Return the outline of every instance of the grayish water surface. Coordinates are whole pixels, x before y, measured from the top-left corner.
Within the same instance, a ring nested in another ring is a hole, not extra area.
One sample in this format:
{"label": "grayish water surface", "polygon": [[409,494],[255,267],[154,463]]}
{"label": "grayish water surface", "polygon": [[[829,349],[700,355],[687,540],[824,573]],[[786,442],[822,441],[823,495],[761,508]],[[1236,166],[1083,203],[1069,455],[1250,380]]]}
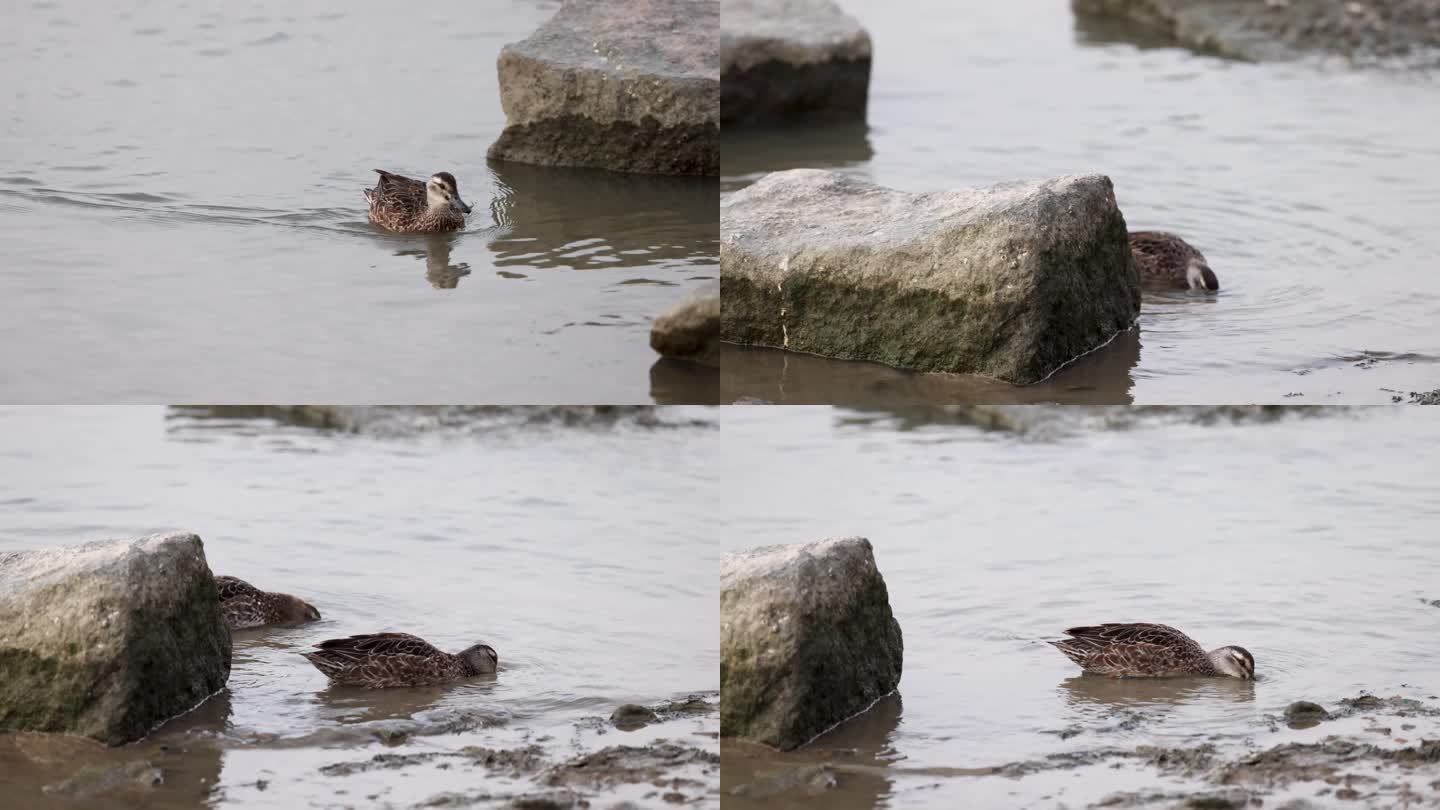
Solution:
{"label": "grayish water surface", "polygon": [[[464,758],[345,775],[321,772],[323,766],[366,761],[378,754],[456,753],[471,745],[507,750],[537,743],[556,762],[610,745],[640,745],[663,738],[713,753],[719,728],[714,715],[678,718],[627,734],[598,721],[624,702],[651,704],[718,689],[715,580],[719,553],[712,527],[695,518],[712,502],[714,479],[709,466],[690,463],[718,451],[719,433],[712,426],[583,428],[519,426],[385,438],[282,427],[266,421],[203,419],[150,406],[5,407],[0,416],[0,550],[51,546],[179,528],[201,534],[212,570],[306,598],[322,610],[323,621],[296,628],[237,632],[229,689],[140,743],[110,752],[108,762],[148,759],[164,771],[164,786],[57,803],[64,807],[108,807],[121,800],[151,807],[407,807],[447,791],[502,795],[539,790],[529,779],[464,766]],[[368,690],[334,688],[297,652],[324,638],[389,630],[412,632],[452,652],[482,639],[500,651],[500,673],[447,688]],[[42,806],[39,784],[55,784],[94,754],[56,756],[50,744],[0,737],[0,796],[25,797],[27,807]],[[677,787],[698,806],[718,807],[716,775],[685,774],[709,785]],[[385,729],[412,722],[458,730],[418,732],[395,745],[382,744]],[[655,787],[623,785],[594,799],[652,801]],[[669,423],[712,419],[708,409],[676,408],[660,415]]]}
{"label": "grayish water surface", "polygon": [[[904,669],[897,696],[819,739],[811,752],[782,755],[727,743],[722,765],[730,787],[783,765],[817,760],[840,764],[839,787],[773,804],[727,795],[726,807],[909,808],[1085,806],[1117,790],[1176,789],[1177,783],[1138,766],[1044,771],[1021,777],[969,775],[976,769],[1099,749],[1214,744],[1224,754],[1344,733],[1391,748],[1440,734],[1436,719],[1416,719],[1420,730],[1378,734],[1340,722],[1294,731],[1277,722],[1286,705],[1301,698],[1332,707],[1362,691],[1429,700],[1440,692],[1434,640],[1440,629],[1440,586],[1440,489],[1430,448],[1440,442],[1440,411],[1384,408],[1278,421],[1203,424],[1183,415],[1148,414],[1113,425],[1107,418],[1039,412],[1036,430],[1021,436],[960,425],[927,424],[924,415],[798,408],[725,408],[718,465],[731,549],[857,534],[870,538],[904,637]],[[1057,638],[1066,627],[1110,621],[1149,621],[1173,624],[1210,647],[1237,643],[1253,652],[1261,680],[1183,679],[1141,682],[1087,677],[1043,640]]]}
{"label": "grayish water surface", "polygon": [[[0,125],[0,385],[6,401],[373,401],[381,379],[389,402],[712,402],[717,376],[658,362],[647,341],[650,322],[718,271],[715,180],[632,176],[485,162],[485,151],[504,125],[494,62],[502,45],[525,37],[559,7],[553,0],[496,0],[410,4],[292,4],[268,0],[221,8],[205,4],[103,5],[58,0],[9,4],[0,36],[0,94],[9,100]],[[367,223],[361,189],[375,185],[374,167],[420,176],[448,169],[475,210],[463,234],[429,237],[388,235]]]}
{"label": "grayish water surface", "polygon": [[1076,19],[1064,0],[973,3],[920,0],[901,9],[880,0],[850,0],[843,4],[873,35],[875,57],[867,127],[771,132],[727,132],[723,145],[722,194],[739,189],[771,171],[803,167],[835,168],[887,186],[916,191],[989,184],[1017,179],[1095,172],[1109,174],[1130,228],[1176,231],[1203,251],[1222,281],[1219,295],[1146,294],[1139,331],[1034,388],[1016,388],[974,378],[903,373],[882,367],[753,350],[727,350],[721,389],[726,402],[745,395],[778,402],[862,404],[875,401],[1230,403],[1238,402],[1379,403],[1395,394],[1440,386],[1440,273],[1440,138],[1440,89],[1432,76],[1347,70],[1333,65],[1240,63],[1164,46],[1125,28]]}

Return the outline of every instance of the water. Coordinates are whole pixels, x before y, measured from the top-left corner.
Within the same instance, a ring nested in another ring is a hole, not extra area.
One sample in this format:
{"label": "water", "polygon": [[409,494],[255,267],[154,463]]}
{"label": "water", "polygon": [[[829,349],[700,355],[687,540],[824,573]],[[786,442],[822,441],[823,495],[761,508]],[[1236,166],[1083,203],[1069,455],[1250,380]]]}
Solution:
{"label": "water", "polygon": [[[1120,427],[1073,413],[1039,415],[1042,430],[1022,435],[955,424],[928,424],[924,416],[800,407],[725,409],[719,460],[731,549],[857,534],[870,538],[904,637],[904,669],[897,696],[817,741],[813,751],[782,755],[727,742],[722,765],[729,786],[788,762],[841,762],[839,788],[778,805],[726,796],[726,807],[916,808],[1085,806],[1115,791],[1172,786],[1149,768],[1099,766],[1020,777],[970,775],[980,769],[1061,753],[1143,745],[1186,746],[1209,742],[1226,752],[1349,732],[1381,745],[1387,739],[1337,721],[1302,732],[1274,726],[1285,706],[1300,698],[1331,706],[1362,691],[1430,700],[1440,689],[1432,648],[1440,611],[1421,600],[1440,600],[1440,551],[1434,543],[1440,496],[1432,459],[1416,449],[1440,443],[1440,415],[1427,409],[1368,409],[1275,421],[1205,424],[1183,415],[1144,415]],[[1256,657],[1259,682],[1196,679],[1144,683],[1079,677],[1077,668],[1044,642],[1071,626],[1109,621],[1151,621],[1173,624],[1207,645],[1242,644]],[[1393,730],[1413,744],[1440,731],[1433,717],[1412,733]]]}
{"label": "water", "polygon": [[[711,402],[717,376],[659,362],[647,343],[650,322],[718,272],[716,182],[486,163],[485,151],[504,125],[494,62],[502,45],[527,36],[559,7],[554,0],[293,5],[268,0],[220,9],[204,4],[91,6],[60,0],[11,4],[0,40],[0,94],[12,99],[0,127],[0,383],[7,401],[371,401],[381,379],[389,402]],[[419,176],[450,170],[475,210],[464,233],[440,237],[390,236],[367,224],[361,189],[375,185],[374,167]]]}
{"label": "water", "polygon": [[[630,734],[596,722],[624,702],[648,704],[718,690],[715,581],[719,552],[712,525],[694,518],[710,501],[714,480],[708,467],[683,462],[714,455],[720,435],[713,427],[512,427],[382,438],[284,427],[263,421],[201,418],[157,407],[92,406],[59,408],[5,407],[0,417],[0,550],[64,545],[178,528],[202,535],[211,569],[310,600],[326,618],[305,627],[237,633],[229,689],[139,744],[83,756],[103,762],[151,761],[165,772],[165,785],[128,796],[151,807],[409,806],[446,791],[526,792],[538,789],[531,779],[464,767],[461,759],[347,775],[321,772],[323,766],[367,761],[377,754],[455,754],[470,745],[509,749],[537,743],[556,762],[610,745],[641,745],[660,738],[714,752],[719,728],[714,715],[674,719]],[[501,654],[499,676],[446,688],[383,690],[334,689],[298,652],[321,639],[386,630],[412,632],[452,652],[482,639]],[[39,785],[57,783],[74,771],[75,754],[54,755],[54,744],[9,736],[0,742],[0,792],[40,802]],[[389,747],[376,741],[377,727],[413,720],[497,725],[421,735]],[[714,768],[695,785],[678,788],[700,806],[719,807]],[[660,415],[672,424],[713,418],[709,410],[681,408]],[[653,787],[621,786],[600,796],[610,802]],[[101,794],[93,806],[113,806],[116,796]]]}
{"label": "water", "polygon": [[862,404],[873,401],[1046,401],[1122,403],[1387,403],[1396,391],[1430,390],[1440,379],[1440,342],[1430,325],[1440,319],[1440,233],[1432,225],[1440,214],[1440,108],[1433,76],[1359,71],[1314,64],[1246,64],[1163,46],[1127,28],[1077,20],[1063,0],[981,4],[923,0],[898,10],[881,0],[852,0],[841,4],[869,30],[876,46],[867,127],[725,134],[721,194],[746,186],[768,171],[805,167],[833,168],[891,187],[915,191],[989,184],[1016,179],[1096,172],[1110,175],[1129,227],[1177,231],[1203,251],[1222,281],[1219,295],[1146,294],[1138,332],[1033,388],[1021,388],[951,375],[917,376],[881,367],[731,347],[724,358],[724,401],[747,395],[777,402]]}

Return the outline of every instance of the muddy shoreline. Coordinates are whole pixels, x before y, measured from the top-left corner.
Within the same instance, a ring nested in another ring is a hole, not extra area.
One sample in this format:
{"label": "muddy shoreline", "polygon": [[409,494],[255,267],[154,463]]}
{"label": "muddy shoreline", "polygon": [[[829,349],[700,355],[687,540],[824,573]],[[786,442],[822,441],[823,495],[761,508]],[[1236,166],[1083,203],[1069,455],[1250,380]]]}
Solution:
{"label": "muddy shoreline", "polygon": [[[1129,808],[1208,808],[1283,807],[1292,810],[1330,806],[1336,799],[1363,808],[1440,806],[1440,698],[1379,697],[1365,692],[1327,705],[1295,700],[1282,714],[1265,717],[1266,729],[1252,736],[1314,729],[1301,739],[1255,744],[1226,738],[1192,745],[1099,745],[1001,765],[938,767],[913,766],[852,748],[826,748],[823,741],[813,749],[784,754],[746,741],[726,739],[721,746],[726,778],[722,793],[742,809],[778,800],[796,807],[883,806],[882,795],[898,796],[909,782],[935,787],[954,780],[1003,780],[1016,783],[1012,795],[1031,796],[1023,785],[1032,780],[1045,785],[1047,794],[1059,775],[1089,781],[1085,773],[1094,772],[1096,784],[1115,781],[1101,773],[1125,772],[1145,788],[1096,792],[1065,797],[1066,806]],[[1124,725],[1085,730],[1098,738],[1132,729]],[[853,801],[851,794],[876,797],[874,804]]]}
{"label": "muddy shoreline", "polygon": [[[9,796],[26,796],[33,806],[102,807],[118,803],[164,802],[164,794],[201,795],[209,802],[246,801],[272,787],[267,779],[220,785],[221,762],[230,751],[325,751],[318,778],[332,784],[341,806],[372,806],[374,781],[426,770],[445,772],[450,789],[437,791],[418,802],[388,803],[384,806],[575,808],[619,800],[719,807],[718,692],[705,692],[643,705],[625,704],[608,717],[596,715],[574,721],[570,736],[530,729],[502,713],[450,710],[421,713],[412,718],[353,724],[299,737],[254,732],[218,731],[213,720],[228,713],[229,696],[225,694],[138,743],[113,749],[73,736],[27,733],[0,735],[0,781]],[[468,742],[489,731],[498,740],[522,740],[520,744],[458,744],[460,734]],[[365,791],[348,790],[348,784],[369,775]],[[457,782],[474,788],[452,789]],[[445,736],[457,737],[447,746]]]}

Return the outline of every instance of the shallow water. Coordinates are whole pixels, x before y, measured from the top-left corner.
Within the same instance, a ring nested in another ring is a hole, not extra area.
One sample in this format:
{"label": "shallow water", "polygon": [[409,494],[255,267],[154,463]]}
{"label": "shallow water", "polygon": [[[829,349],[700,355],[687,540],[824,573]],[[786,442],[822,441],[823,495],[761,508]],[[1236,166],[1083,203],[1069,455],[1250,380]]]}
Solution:
{"label": "shallow water", "polygon": [[[554,761],[613,745],[640,745],[659,737],[714,752],[719,725],[713,713],[624,733],[596,720],[626,702],[649,704],[717,690],[715,574],[719,553],[712,527],[694,517],[711,496],[714,477],[707,466],[684,463],[713,454],[720,436],[713,426],[584,428],[515,426],[384,438],[284,427],[267,421],[203,418],[157,407],[0,408],[0,550],[68,544],[180,528],[201,534],[212,570],[306,598],[322,611],[323,621],[298,628],[237,632],[229,689],[135,746],[56,761],[50,744],[0,736],[0,794],[40,801],[39,784],[58,784],[76,761],[150,761],[165,772],[164,786],[120,795],[151,807],[190,807],[409,806],[446,791],[521,793],[537,789],[528,779],[463,767],[460,759],[347,775],[322,772],[321,767],[369,760],[374,754],[453,754],[472,744],[501,749],[540,743]],[[499,675],[445,688],[372,690],[334,688],[297,652],[322,639],[384,630],[410,631],[450,651],[483,640],[500,651]],[[709,787],[679,789],[700,806],[718,807],[714,775],[689,774]],[[418,732],[398,745],[375,741],[416,720],[457,730]],[[708,409],[678,408],[661,414],[668,423],[710,419]],[[654,792],[643,784],[601,794],[608,801]],[[95,806],[119,800],[102,792]]]}
{"label": "shallow water", "polygon": [[[1440,620],[1440,558],[1433,529],[1440,518],[1440,486],[1423,448],[1440,443],[1440,413],[1424,409],[1371,409],[1257,422],[1151,413],[1121,420],[1040,411],[1025,434],[951,424],[928,424],[925,414],[798,408],[724,408],[719,467],[731,549],[846,535],[868,536],[904,637],[904,665],[898,695],[816,741],[811,751],[782,755],[727,742],[722,756],[727,790],[789,762],[840,762],[839,786],[810,799],[787,795],[787,807],[1083,806],[1116,791],[1167,786],[1152,770],[1108,767],[1045,771],[1019,778],[972,775],[981,769],[1071,752],[1143,745],[1190,746],[1208,742],[1230,752],[1341,733],[1384,745],[1398,742],[1340,722],[1298,732],[1275,723],[1287,704],[1303,699],[1331,706],[1362,691],[1430,700],[1440,692],[1433,642]],[[1259,682],[1194,678],[1130,683],[1087,677],[1046,643],[1071,626],[1107,621],[1151,621],[1173,624],[1210,647],[1239,643],[1255,655]],[[1433,719],[1412,734],[1394,728],[1394,737],[1434,738],[1440,727]],[[726,794],[727,808],[775,806]]]}
{"label": "shallow water", "polygon": [[[660,363],[647,343],[650,322],[718,272],[715,180],[632,176],[486,162],[485,151],[504,125],[494,62],[502,45],[525,37],[559,7],[553,0],[316,6],[263,0],[223,11],[203,4],[91,6],[74,2],[24,2],[9,8],[0,38],[0,93],[13,99],[0,131],[0,380],[6,401],[372,401],[377,379],[385,381],[388,402],[711,402],[716,376]],[[374,185],[373,167],[417,175],[448,169],[474,208],[466,232],[444,237],[388,236],[367,223],[361,189]]]}
{"label": "shallow water", "polygon": [[722,397],[753,396],[776,402],[864,404],[880,395],[892,401],[1223,403],[1243,402],[1382,403],[1399,392],[1434,389],[1440,379],[1440,340],[1430,325],[1440,320],[1440,231],[1432,225],[1440,215],[1440,106],[1433,76],[1388,72],[1354,72],[1334,65],[1241,63],[1164,46],[1133,30],[1076,19],[1064,0],[979,4],[927,0],[898,12],[881,0],[853,0],[841,4],[868,29],[876,46],[867,127],[728,133],[723,143],[722,194],[741,188],[769,171],[803,167],[836,168],[887,186],[916,191],[989,184],[1015,179],[1095,172],[1109,174],[1130,228],[1177,231],[1204,252],[1222,282],[1219,295],[1146,294],[1138,332],[1032,388],[1017,388],[974,378],[903,373],[876,366],[750,350],[726,351]]}

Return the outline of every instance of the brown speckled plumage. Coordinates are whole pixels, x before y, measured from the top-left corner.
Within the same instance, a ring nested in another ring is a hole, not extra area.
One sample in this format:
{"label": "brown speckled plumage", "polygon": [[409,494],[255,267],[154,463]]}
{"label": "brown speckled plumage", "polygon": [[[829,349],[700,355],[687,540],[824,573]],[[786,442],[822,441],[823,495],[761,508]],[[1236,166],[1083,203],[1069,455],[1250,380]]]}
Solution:
{"label": "brown speckled plumage", "polygon": [[261,591],[245,581],[229,576],[216,576],[215,580],[225,620],[230,630],[236,630],[283,624],[297,624],[321,619],[319,611],[307,602],[289,594]]}
{"label": "brown speckled plumage", "polygon": [[[1165,677],[1191,675],[1210,676],[1221,675],[1254,678],[1254,658],[1241,647],[1223,647],[1209,653],[1184,633],[1167,625],[1144,623],[1108,623],[1099,625],[1069,628],[1065,633],[1071,638],[1050,642],[1088,673],[1117,677]],[[1222,671],[1216,664],[1217,656],[1228,671]]]}
{"label": "brown speckled plumage", "polygon": [[[1138,231],[1129,233],[1129,241],[1136,266],[1142,282],[1181,289],[1195,288],[1213,291],[1219,289],[1218,281],[1202,253],[1176,235],[1163,232]],[[1190,268],[1193,262],[1199,274],[1198,285],[1192,285],[1190,278]]]}
{"label": "brown speckled plumage", "polygon": [[498,656],[494,649],[484,644],[476,644],[458,654],[445,653],[416,636],[403,633],[378,633],[324,641],[315,650],[301,653],[337,685],[379,688],[442,684],[496,671]]}
{"label": "brown speckled plumage", "polygon": [[427,183],[383,170],[375,169],[380,176],[375,188],[363,190],[369,205],[368,216],[370,222],[393,231],[404,233],[429,233],[458,230],[465,226],[465,215],[470,210],[459,197],[458,185],[453,176],[445,171],[432,176],[432,182],[439,181],[447,186],[459,206],[447,204],[432,205],[427,187]]}

